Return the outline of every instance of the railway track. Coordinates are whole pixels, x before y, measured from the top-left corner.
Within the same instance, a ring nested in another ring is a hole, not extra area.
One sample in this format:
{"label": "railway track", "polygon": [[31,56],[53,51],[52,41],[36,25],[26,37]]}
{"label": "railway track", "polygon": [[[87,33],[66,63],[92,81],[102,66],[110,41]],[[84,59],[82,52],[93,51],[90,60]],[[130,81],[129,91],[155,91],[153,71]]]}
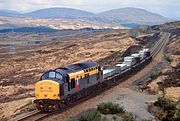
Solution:
{"label": "railway track", "polygon": [[46,117],[55,113],[56,112],[48,113],[43,113],[40,111],[39,111],[35,110],[37,111],[32,111],[25,114],[20,115],[8,121],[38,121]]}
{"label": "railway track", "polygon": [[[60,110],[57,112],[47,113],[43,113],[40,111],[33,111],[23,115],[18,115],[20,116],[13,118],[15,119],[8,120],[11,121],[38,121],[47,117],[54,114],[62,112],[63,110],[67,110],[70,106],[74,106],[74,104],[72,105],[70,105],[66,107],[64,108],[66,109]],[[170,35],[169,33],[162,33],[162,38],[156,43],[154,47],[150,50],[153,58],[157,55],[162,48],[167,44],[169,39],[168,39]],[[83,101],[83,98],[82,100],[75,102],[75,104],[79,103]],[[90,98],[91,97],[93,96],[88,96],[86,100]]]}
{"label": "railway track", "polygon": [[[168,32],[166,35],[165,41],[161,46],[161,48],[156,48],[158,49],[155,54],[156,55],[159,53],[162,48],[166,46],[166,45],[169,41],[170,34]],[[154,56],[153,57],[154,59]]]}
{"label": "railway track", "polygon": [[36,114],[29,116],[19,120],[20,121],[25,121],[23,120],[30,121],[36,121],[41,120],[41,119],[46,117],[47,116],[51,114],[43,113],[36,113]]}
{"label": "railway track", "polygon": [[168,43],[168,39],[170,35],[169,33],[163,33],[162,38],[160,39],[161,40],[156,43],[155,48],[154,46],[151,50],[152,57],[154,58],[164,46]]}

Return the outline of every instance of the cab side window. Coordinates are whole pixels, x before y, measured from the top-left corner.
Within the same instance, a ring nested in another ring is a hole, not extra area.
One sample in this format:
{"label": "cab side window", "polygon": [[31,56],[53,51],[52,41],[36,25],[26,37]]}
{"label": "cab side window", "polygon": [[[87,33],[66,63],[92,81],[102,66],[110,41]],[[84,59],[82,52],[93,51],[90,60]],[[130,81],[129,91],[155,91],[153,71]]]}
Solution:
{"label": "cab side window", "polygon": [[70,91],[71,85],[69,84],[71,84],[68,77],[65,77],[66,84],[67,82],[68,84],[68,91]]}
{"label": "cab side window", "polygon": [[68,91],[70,91],[70,87],[71,85],[70,84],[72,83],[68,82]]}
{"label": "cab side window", "polygon": [[71,79],[71,89],[75,88],[75,79],[73,79],[75,78]]}
{"label": "cab side window", "polygon": [[98,71],[101,71],[101,67],[99,65],[98,67]]}

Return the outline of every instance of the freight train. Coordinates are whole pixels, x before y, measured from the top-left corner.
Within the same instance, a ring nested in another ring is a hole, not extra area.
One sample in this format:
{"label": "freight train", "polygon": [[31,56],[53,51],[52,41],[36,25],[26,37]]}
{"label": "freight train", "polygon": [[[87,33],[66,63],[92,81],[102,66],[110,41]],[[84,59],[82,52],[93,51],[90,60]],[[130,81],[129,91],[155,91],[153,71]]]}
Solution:
{"label": "freight train", "polygon": [[109,67],[104,67],[104,70],[98,63],[94,62],[84,62],[71,65],[54,69],[55,70],[50,70],[46,72],[41,76],[40,81],[38,81],[35,85],[35,99],[34,103],[36,104],[37,109],[43,111],[47,112],[61,109],[79,100],[87,97],[101,92],[113,86],[118,84],[129,77],[130,76],[134,74],[139,70],[143,68],[145,65],[151,61],[152,57],[150,52],[149,49],[143,49],[143,50],[136,54],[132,54],[131,56],[127,57],[125,57],[123,63],[116,64],[115,66]]}

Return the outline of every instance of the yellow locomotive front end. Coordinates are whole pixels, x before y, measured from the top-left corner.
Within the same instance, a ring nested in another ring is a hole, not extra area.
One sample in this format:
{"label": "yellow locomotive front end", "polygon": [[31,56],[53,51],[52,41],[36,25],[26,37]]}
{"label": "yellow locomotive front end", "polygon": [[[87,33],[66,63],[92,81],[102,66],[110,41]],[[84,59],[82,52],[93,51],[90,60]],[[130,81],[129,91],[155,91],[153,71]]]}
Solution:
{"label": "yellow locomotive front end", "polygon": [[36,104],[37,109],[43,111],[50,111],[57,110],[59,107],[58,102],[60,99],[60,83],[56,82],[52,80],[42,80],[38,82],[35,85],[35,101],[34,101]]}
{"label": "yellow locomotive front end", "polygon": [[59,108],[59,104],[61,93],[61,86],[63,77],[60,73],[53,71],[47,71],[49,72],[45,72],[41,77],[40,81],[35,84],[35,99],[34,103],[35,103],[38,110],[45,111],[51,111],[55,110]]}
{"label": "yellow locomotive front end", "polygon": [[60,99],[60,83],[57,82],[52,80],[42,80],[38,82],[35,85],[35,98],[36,98],[34,102],[36,103],[36,106],[38,110],[45,111],[49,111],[58,110],[59,107],[58,102]]}
{"label": "yellow locomotive front end", "polygon": [[60,91],[60,84],[57,82],[50,80],[44,80],[37,82],[35,85],[35,94],[36,100],[48,99],[53,100],[59,100],[60,98],[60,93],[59,95]]}

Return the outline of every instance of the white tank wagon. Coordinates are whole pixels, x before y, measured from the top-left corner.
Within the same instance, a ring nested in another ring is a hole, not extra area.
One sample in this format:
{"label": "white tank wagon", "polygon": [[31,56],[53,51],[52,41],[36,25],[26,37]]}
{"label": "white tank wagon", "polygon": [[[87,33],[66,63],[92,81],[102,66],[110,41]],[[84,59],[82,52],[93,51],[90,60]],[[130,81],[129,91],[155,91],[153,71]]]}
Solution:
{"label": "white tank wagon", "polygon": [[123,64],[126,64],[127,66],[131,66],[135,64],[136,62],[135,58],[131,56],[127,56],[129,57],[125,57],[124,60]]}
{"label": "white tank wagon", "polygon": [[110,77],[116,73],[117,71],[117,69],[107,69],[103,70],[103,77],[104,79]]}
{"label": "white tank wagon", "polygon": [[126,64],[117,64],[116,67],[120,69],[122,71],[126,70],[128,67]]}
{"label": "white tank wagon", "polygon": [[144,49],[140,51],[139,52],[141,61],[142,60],[147,57],[150,56],[150,52],[149,49]]}
{"label": "white tank wagon", "polygon": [[131,56],[135,58],[136,63],[139,63],[141,59],[140,58],[140,54],[139,53],[137,54],[132,54]]}

